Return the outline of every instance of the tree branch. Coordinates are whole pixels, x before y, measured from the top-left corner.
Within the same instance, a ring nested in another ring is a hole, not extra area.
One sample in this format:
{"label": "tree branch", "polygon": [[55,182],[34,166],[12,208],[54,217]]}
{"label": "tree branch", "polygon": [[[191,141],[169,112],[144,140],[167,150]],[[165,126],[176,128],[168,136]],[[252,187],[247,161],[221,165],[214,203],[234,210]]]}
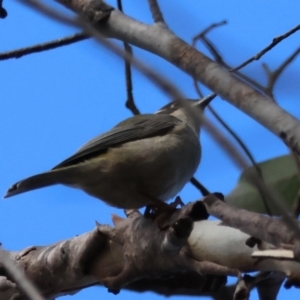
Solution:
{"label": "tree branch", "polygon": [[[3,291],[7,292],[7,290],[14,290],[18,296],[24,295],[28,297],[33,300],[44,300],[44,299],[36,288],[27,278],[19,268],[13,261],[12,255],[9,254],[0,248],[0,270],[3,266],[6,275],[4,280],[3,276],[0,286],[0,294],[2,290]],[[15,260],[18,260],[19,256],[15,256]],[[16,284],[15,286],[12,282],[12,279]]]}
{"label": "tree branch", "polygon": [[265,90],[266,94],[273,98],[274,99],[273,91],[275,84],[279,77],[287,66],[298,56],[300,52],[300,48],[297,49],[291,54],[278,68],[273,71],[271,71],[267,65],[268,64],[263,63],[262,65],[266,73],[268,78],[268,82],[266,87]]}
{"label": "tree branch", "polygon": [[[125,67],[125,75],[126,85],[127,99],[125,105],[134,115],[137,115],[141,113],[135,104],[132,90],[133,90],[132,80],[130,59],[124,59]],[[123,43],[125,52],[128,56],[132,57],[133,53],[132,48],[129,44],[125,43]],[[122,2],[123,1],[119,0],[117,1],[118,5],[118,9],[122,12],[123,12]]]}
{"label": "tree branch", "polygon": [[300,30],[300,24],[298,25],[284,34],[273,39],[272,43],[265,48],[261,51],[241,64],[238,66],[230,70],[232,72],[240,69],[244,67],[250,63],[255,60],[259,60],[263,55],[269,51],[279,43],[283,40],[285,39],[296,32],[296,31]]}
{"label": "tree branch", "polygon": [[60,47],[72,44],[73,43],[84,40],[89,38],[89,36],[83,33],[76,33],[76,34],[66,37],[62,38],[52,41],[35,45],[11,51],[5,52],[0,53],[0,61],[9,59],[14,58],[21,58],[22,56],[31,54],[45,51],[54,49]]}
{"label": "tree branch", "polygon": [[[26,248],[22,251],[9,253],[15,263],[24,270],[25,274],[39,289],[45,297],[52,298],[75,293],[81,289],[97,284],[105,284],[111,292],[117,293],[120,288],[124,288],[137,291],[152,290],[163,295],[174,294],[203,295],[217,296],[215,289],[225,284],[224,275],[238,275],[237,269],[241,272],[262,271],[280,271],[293,278],[300,278],[300,264],[293,259],[289,260],[272,258],[264,259],[252,257],[254,253],[258,253],[263,249],[274,249],[274,246],[263,241],[253,248],[248,247],[245,242],[251,237],[237,229],[221,226],[219,221],[199,220],[203,206],[202,202],[193,202],[167,216],[165,220],[169,225],[166,230],[159,230],[156,219],[147,219],[139,214],[135,214],[126,219],[114,218],[115,227],[99,225],[93,230],[70,239],[47,246]],[[0,300],[8,300],[13,295],[17,293],[13,280],[0,267],[0,287],[5,285],[6,291],[0,288]],[[220,201],[210,195],[203,200],[209,211],[216,215],[216,210],[212,208]],[[293,242],[291,232],[286,237],[280,240],[263,236],[267,240],[277,244],[282,241]],[[278,221],[269,217],[260,216],[269,222],[267,228],[276,228]],[[248,222],[248,230],[242,225],[242,231],[248,231],[250,227],[257,233],[262,232],[255,225]],[[225,209],[222,219],[227,222],[229,210]],[[248,211],[250,221],[259,215]],[[235,209],[234,220],[243,211]],[[280,230],[277,236],[284,231]],[[4,262],[0,259],[0,264]]]}
{"label": "tree branch", "polygon": [[155,23],[160,23],[166,25],[162,14],[157,0],[148,0],[149,5],[153,19]]}
{"label": "tree branch", "polygon": [[206,195],[210,194],[209,190],[201,183],[194,177],[192,177],[191,181],[190,179],[191,184],[201,192],[202,196],[208,196]]}

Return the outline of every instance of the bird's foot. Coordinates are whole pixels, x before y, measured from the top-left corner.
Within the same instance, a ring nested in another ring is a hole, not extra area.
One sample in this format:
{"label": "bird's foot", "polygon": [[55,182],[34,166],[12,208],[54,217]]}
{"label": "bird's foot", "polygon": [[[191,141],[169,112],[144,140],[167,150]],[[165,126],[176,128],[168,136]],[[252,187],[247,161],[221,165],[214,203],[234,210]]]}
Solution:
{"label": "bird's foot", "polygon": [[144,217],[150,219],[155,219],[158,215],[159,214],[159,210],[157,206],[153,205],[147,205],[144,212]]}

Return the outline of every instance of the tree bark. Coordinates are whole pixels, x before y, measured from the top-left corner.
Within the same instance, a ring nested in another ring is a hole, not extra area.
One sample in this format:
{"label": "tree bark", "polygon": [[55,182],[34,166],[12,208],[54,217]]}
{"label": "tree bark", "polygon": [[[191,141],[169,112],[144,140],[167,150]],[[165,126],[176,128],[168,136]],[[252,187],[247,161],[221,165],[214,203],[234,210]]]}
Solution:
{"label": "tree bark", "polygon": [[[183,294],[188,295],[209,295],[217,298],[220,292],[231,291],[233,287],[224,287],[227,275],[234,276],[240,276],[240,272],[265,271],[281,271],[294,282],[300,278],[300,264],[294,258],[276,257],[263,257],[258,255],[265,249],[275,249],[274,245],[261,241],[252,248],[246,245],[250,235],[224,225],[218,221],[201,220],[203,207],[203,202],[198,201],[187,205],[171,214],[162,215],[157,218],[148,219],[139,214],[135,214],[131,217],[125,219],[113,216],[114,227],[106,226],[98,224],[94,230],[64,241],[59,242],[51,245],[39,247],[33,246],[18,252],[8,252],[15,264],[22,268],[27,276],[47,299],[51,299],[68,294],[73,294],[82,289],[97,284],[105,285],[110,292],[117,293],[123,288],[138,291],[152,291],[165,295]],[[7,300],[16,294],[21,294],[17,287],[8,274],[4,270],[0,260],[0,299]],[[213,202],[217,204],[219,200],[212,194],[203,199],[205,204]],[[228,218],[230,211],[225,209],[223,219]],[[258,214],[247,212],[251,218],[258,218]],[[278,220],[269,218],[269,224]],[[242,217],[243,210],[236,209]],[[164,225],[163,230],[157,225]],[[255,259],[252,254],[257,254]]]}

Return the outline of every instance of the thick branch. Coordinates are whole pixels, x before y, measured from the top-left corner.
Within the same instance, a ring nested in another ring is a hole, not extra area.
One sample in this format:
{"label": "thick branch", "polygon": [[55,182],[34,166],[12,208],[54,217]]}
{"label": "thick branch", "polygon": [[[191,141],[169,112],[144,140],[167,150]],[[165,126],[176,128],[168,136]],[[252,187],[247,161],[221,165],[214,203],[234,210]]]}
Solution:
{"label": "thick branch", "polygon": [[[199,220],[203,206],[201,202],[191,203],[171,215],[164,216],[165,223],[169,224],[166,230],[160,230],[157,225],[158,220],[145,218],[139,214],[135,214],[126,219],[114,217],[115,227],[99,225],[92,231],[70,239],[52,245],[41,247],[30,247],[18,252],[9,252],[10,256],[47,298],[56,297],[68,294],[73,294],[81,289],[97,284],[104,284],[113,292],[118,292],[122,288],[138,291],[152,290],[165,295],[171,294],[207,295],[216,296],[215,289],[211,290],[209,286],[219,287],[226,283],[225,275],[238,275],[238,270],[242,272],[257,271],[280,271],[294,278],[300,278],[300,264],[293,260],[284,260],[253,258],[251,254],[259,252],[257,246],[250,248],[245,243],[250,236],[236,229],[225,226],[220,226],[220,222]],[[19,293],[12,279],[1,267],[0,260],[0,299],[5,300],[9,299],[12,295]],[[260,247],[270,248],[273,246],[262,241]],[[275,221],[269,217],[270,224]]]}
{"label": "thick branch", "polygon": [[[103,34],[109,37],[118,39],[146,50],[164,58],[193,77],[200,81],[223,98],[253,118],[271,131],[279,137],[291,148],[300,153],[300,122],[281,108],[269,98],[261,94],[226,70],[192,47],[187,44],[176,36],[166,28],[156,24],[150,26],[137,21],[114,9],[105,23],[100,24],[97,28]],[[89,19],[94,13],[94,20],[99,12],[97,7],[93,7],[90,0],[57,0],[61,3],[83,15],[88,12]]]}

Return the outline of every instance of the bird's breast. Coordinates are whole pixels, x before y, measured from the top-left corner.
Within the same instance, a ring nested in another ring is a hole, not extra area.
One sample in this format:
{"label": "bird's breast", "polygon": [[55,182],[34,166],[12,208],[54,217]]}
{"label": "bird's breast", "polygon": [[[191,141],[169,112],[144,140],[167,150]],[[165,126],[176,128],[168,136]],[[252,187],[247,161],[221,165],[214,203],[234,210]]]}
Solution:
{"label": "bird's breast", "polygon": [[93,168],[93,170],[89,169],[89,174],[93,173],[93,181],[90,177],[82,188],[88,193],[107,202],[114,206],[125,208],[138,208],[152,203],[151,198],[159,200],[166,201],[175,196],[192,177],[196,170],[200,161],[201,151],[198,135],[186,125],[181,124],[174,130],[165,135],[142,139],[126,143],[119,146],[111,148],[102,156],[96,162],[84,164],[86,168]]}
{"label": "bird's breast", "polygon": [[185,127],[177,128],[167,135],[152,137],[128,143],[117,149],[111,149],[123,158],[120,164],[120,171],[125,175],[124,182],[129,181],[135,185],[134,188],[141,191],[147,195],[165,201],[175,196],[191,178],[197,169],[200,160],[201,152],[199,138],[186,124]]}

